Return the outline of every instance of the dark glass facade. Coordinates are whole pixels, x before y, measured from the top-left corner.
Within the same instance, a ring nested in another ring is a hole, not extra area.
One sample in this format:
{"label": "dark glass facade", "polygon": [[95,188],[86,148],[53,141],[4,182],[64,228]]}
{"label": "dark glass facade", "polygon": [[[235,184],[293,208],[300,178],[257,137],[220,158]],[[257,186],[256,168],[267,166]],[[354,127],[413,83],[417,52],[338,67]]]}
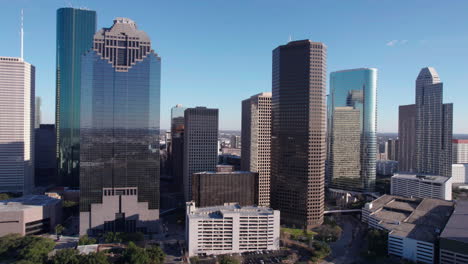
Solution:
{"label": "dark glass facade", "polygon": [[79,154],[80,146],[79,142],[80,122],[80,98],[81,94],[80,90],[81,76],[81,56],[92,48],[94,34],[96,31],[96,12],[89,10],[70,8],[59,8],[57,12],[56,75],[56,123],[58,174],[60,182],[63,185],[75,188],[79,188]]}

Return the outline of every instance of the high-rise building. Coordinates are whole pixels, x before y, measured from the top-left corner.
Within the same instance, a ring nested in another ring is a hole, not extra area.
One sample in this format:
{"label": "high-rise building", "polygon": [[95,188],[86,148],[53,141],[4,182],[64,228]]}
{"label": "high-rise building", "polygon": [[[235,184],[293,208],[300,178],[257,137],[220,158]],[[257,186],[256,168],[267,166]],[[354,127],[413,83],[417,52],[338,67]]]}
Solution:
{"label": "high-rise building", "polygon": [[232,135],[230,139],[230,144],[231,148],[235,148],[240,149],[241,147],[241,136],[236,135]]}
{"label": "high-rise building", "polygon": [[324,193],[326,146],[325,140],[326,134],[326,65],[327,47],[322,43],[304,40],[290,42],[273,50],[272,85],[272,106],[271,185],[270,199],[272,208],[276,209],[281,211],[281,220],[285,225],[310,228],[322,224],[324,208]]}
{"label": "high-rise building", "polygon": [[179,192],[183,192],[183,168],[184,146],[184,124],[185,126],[184,117],[184,112],[186,108],[179,104],[172,108],[171,109],[171,127],[172,141],[171,146],[169,150],[169,157],[171,162],[172,172],[173,186],[175,190]]}
{"label": "high-rise building", "polygon": [[145,32],[138,29],[135,22],[127,18],[116,18],[111,28],[103,28],[94,35],[93,48],[82,57],[81,86],[80,161],[80,234],[106,232],[155,232],[159,215],[159,147],[160,81],[161,59],[151,48],[151,41]]}
{"label": "high-rise building", "polygon": [[241,138],[242,142],[241,147],[241,169],[245,171],[252,171],[259,173],[258,195],[259,205],[265,206],[269,206],[270,202],[270,189],[271,149],[271,93],[261,93],[242,101],[242,119]]}
{"label": "high-rise building", "polygon": [[468,140],[466,139],[455,139],[452,141],[453,151],[453,164],[468,163]]}
{"label": "high-rise building", "polygon": [[218,109],[212,109],[204,107],[196,107],[194,108],[187,108],[184,113],[184,143],[183,170],[184,196],[186,201],[190,201],[192,198],[192,178],[194,173],[206,171],[215,171],[218,159],[217,156],[218,129]]}
{"label": "high-rise building", "polygon": [[39,128],[35,129],[35,173],[34,177],[36,186],[49,186],[58,184],[56,176],[56,148],[56,143],[55,126],[52,124],[41,124]]}
{"label": "high-rise building", "polygon": [[405,105],[399,106],[399,121],[398,134],[399,140],[398,155],[398,161],[399,171],[404,172],[416,172],[416,104],[411,105]]}
{"label": "high-rise building", "polygon": [[34,128],[37,129],[40,127],[41,123],[41,114],[42,116],[41,109],[42,101],[41,97],[37,97],[36,95],[35,100],[35,124]]}
{"label": "high-rise building", "polygon": [[83,55],[88,51],[92,49],[93,37],[96,30],[96,12],[91,10],[71,8],[61,8],[57,10],[57,31],[56,54],[56,124],[58,171],[59,179],[62,185],[75,188],[79,188],[79,174],[80,126],[81,68],[81,60]]}
{"label": "high-rise building", "polygon": [[398,158],[399,140],[397,139],[389,139],[387,142],[387,156],[388,160],[398,161]]}
{"label": "high-rise building", "polygon": [[330,89],[328,115],[329,124],[328,131],[328,181],[328,186],[334,188],[353,191],[374,191],[376,174],[376,161],[377,139],[376,135],[377,123],[377,68],[361,68],[334,72],[330,75]]}
{"label": "high-rise building", "polygon": [[453,106],[453,104],[443,104],[443,84],[434,68],[430,67],[426,67],[421,70],[416,80],[416,168],[418,173],[441,175],[442,176],[451,177],[452,153]]}
{"label": "high-rise building", "polygon": [[10,192],[27,194],[31,192],[34,185],[34,126],[35,98],[35,67],[29,63],[25,62],[22,58],[0,57],[0,162],[0,192]]}

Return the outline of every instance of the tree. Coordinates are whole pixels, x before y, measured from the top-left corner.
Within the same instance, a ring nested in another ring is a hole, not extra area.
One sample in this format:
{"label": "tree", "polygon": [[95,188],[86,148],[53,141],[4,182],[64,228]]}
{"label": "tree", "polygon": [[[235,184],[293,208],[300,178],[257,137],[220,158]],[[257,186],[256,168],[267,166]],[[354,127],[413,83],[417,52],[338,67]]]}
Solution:
{"label": "tree", "polygon": [[11,198],[11,196],[7,193],[0,193],[0,202],[2,200],[6,200]]}
{"label": "tree", "polygon": [[150,260],[148,254],[144,249],[137,246],[132,242],[131,241],[128,245],[127,249],[124,251],[123,256],[123,262],[127,264],[147,264]]}
{"label": "tree", "polygon": [[65,208],[69,208],[77,206],[78,204],[77,202],[69,200],[64,200],[62,204],[62,207]]}
{"label": "tree", "polygon": [[80,264],[80,259],[77,250],[69,248],[65,249],[63,249],[56,252],[55,256],[52,259],[53,264]]}
{"label": "tree", "polygon": [[387,232],[383,230],[373,229],[369,229],[367,235],[366,234],[367,246],[367,250],[368,248],[367,254],[370,256],[386,256],[387,254],[387,248],[388,232]]}
{"label": "tree", "polygon": [[314,237],[318,240],[328,242],[333,242],[339,239],[341,235],[342,230],[338,225],[334,226],[327,225],[323,225],[317,228],[317,235]]}
{"label": "tree", "polygon": [[80,255],[80,260],[79,264],[109,264],[109,262],[107,256],[102,252],[99,252],[95,253],[90,253],[87,255]]}
{"label": "tree", "polygon": [[238,264],[240,263],[239,260],[236,259],[232,257],[225,255],[223,256],[221,256],[219,263],[222,264]]}
{"label": "tree", "polygon": [[140,232],[133,232],[129,233],[121,233],[118,235],[119,239],[120,240],[124,242],[137,242],[144,241],[144,234]]}
{"label": "tree", "polygon": [[65,229],[65,227],[64,227],[60,224],[59,224],[55,226],[55,231],[57,238],[58,241],[60,239],[60,235],[62,234]]}
{"label": "tree", "polygon": [[79,238],[78,245],[87,245],[96,244],[97,240],[93,238],[89,238],[88,235],[84,235]]}
{"label": "tree", "polygon": [[21,259],[28,260],[34,263],[45,263],[48,258],[48,253],[52,251],[55,247],[55,243],[51,239],[39,237],[31,236],[25,236],[21,241],[20,249],[18,253],[17,259]]}
{"label": "tree", "polygon": [[121,243],[122,241],[121,234],[117,232],[106,232],[103,236],[105,243]]}
{"label": "tree", "polygon": [[146,249],[146,251],[148,254],[150,261],[149,263],[152,264],[162,264],[164,261],[166,255],[165,254],[162,249],[158,246],[151,246],[151,247]]}
{"label": "tree", "polygon": [[310,260],[315,263],[322,259],[326,257],[331,253],[331,249],[329,245],[323,242],[318,241],[314,241],[312,245],[314,250],[312,256]]}
{"label": "tree", "polygon": [[20,244],[22,237],[20,234],[9,234],[2,237],[0,237],[0,259],[6,259],[11,258],[16,256],[16,251]]}

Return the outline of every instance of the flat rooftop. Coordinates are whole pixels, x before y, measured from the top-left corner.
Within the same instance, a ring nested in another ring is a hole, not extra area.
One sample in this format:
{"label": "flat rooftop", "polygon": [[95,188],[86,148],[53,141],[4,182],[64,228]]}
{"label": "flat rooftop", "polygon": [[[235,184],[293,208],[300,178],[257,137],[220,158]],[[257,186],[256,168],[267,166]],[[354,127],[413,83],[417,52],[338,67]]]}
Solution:
{"label": "flat rooftop", "polygon": [[370,215],[379,220],[379,224],[388,230],[394,235],[432,243],[435,241],[447,222],[452,212],[454,203],[449,201],[427,198],[423,199],[413,198],[409,198],[391,195],[384,195],[368,204],[372,204]]}
{"label": "flat rooftop", "polygon": [[468,243],[468,201],[464,200],[458,200],[456,203],[454,212],[447,223],[440,237],[452,240],[456,240],[464,243]]}
{"label": "flat rooftop", "polygon": [[439,176],[435,175],[417,174],[405,174],[401,173],[403,174],[396,174],[391,178],[404,179],[413,180],[417,180],[425,182],[438,183],[442,184],[449,180],[451,178],[449,177]]}
{"label": "flat rooftop", "polygon": [[27,195],[17,198],[16,198],[0,201],[0,211],[19,211],[29,207],[38,206],[44,206],[52,204],[56,204],[62,200],[54,198],[44,195]]}
{"label": "flat rooftop", "polygon": [[210,207],[196,208],[189,213],[188,216],[190,218],[207,218],[205,219],[214,218],[222,218],[223,215],[228,214],[239,214],[242,216],[249,216],[268,215],[272,215],[275,211],[272,209],[267,207],[257,206],[241,206],[236,203],[231,203],[221,206],[214,206]]}

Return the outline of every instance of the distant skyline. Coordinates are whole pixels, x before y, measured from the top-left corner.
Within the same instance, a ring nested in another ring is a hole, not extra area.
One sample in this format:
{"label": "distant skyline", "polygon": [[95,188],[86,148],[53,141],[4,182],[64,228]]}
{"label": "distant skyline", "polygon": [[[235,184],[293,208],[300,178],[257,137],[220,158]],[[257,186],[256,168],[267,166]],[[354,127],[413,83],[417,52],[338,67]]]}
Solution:
{"label": "distant skyline", "polygon": [[161,112],[161,128],[166,129],[170,128],[170,108],[179,103],[187,107],[204,106],[219,109],[220,130],[241,130],[241,101],[261,92],[271,92],[271,55],[273,49],[292,40],[308,39],[325,43],[328,47],[328,72],[365,67],[373,67],[379,69],[378,84],[378,132],[398,132],[398,106],[414,103],[415,81],[421,68],[430,66],[436,69],[444,83],[444,103],[454,103],[454,133],[468,133],[468,125],[466,121],[468,93],[468,23],[465,13],[468,8],[468,1],[459,0],[449,1],[360,0],[352,1],[324,0],[283,2],[279,0],[199,1],[149,1],[135,0],[131,2],[121,0],[111,1],[73,0],[18,0],[12,1],[0,0],[2,6],[0,56],[20,57],[20,11],[24,8],[24,48],[25,60],[36,66],[36,95],[42,98],[42,123],[55,123],[56,12],[59,7],[86,7],[97,12],[98,28],[109,27],[114,17],[128,17],[135,21],[151,38],[153,49],[162,57]]}

